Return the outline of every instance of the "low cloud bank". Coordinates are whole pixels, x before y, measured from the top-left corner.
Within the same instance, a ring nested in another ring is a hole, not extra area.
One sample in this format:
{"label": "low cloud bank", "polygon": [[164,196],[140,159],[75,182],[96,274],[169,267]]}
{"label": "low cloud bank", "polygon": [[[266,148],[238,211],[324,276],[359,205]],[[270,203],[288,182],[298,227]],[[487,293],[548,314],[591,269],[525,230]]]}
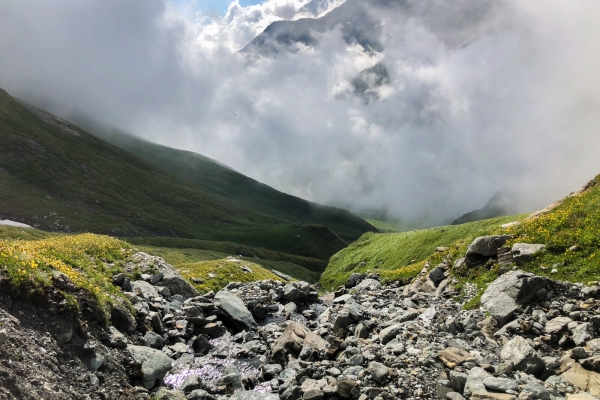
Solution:
{"label": "low cloud bank", "polygon": [[[373,15],[381,20],[381,52],[368,52],[343,40],[339,27],[318,35],[318,45],[271,57],[249,59],[237,52],[273,22],[323,14],[342,2],[269,0],[248,8],[232,2],[225,16],[190,15],[168,3],[114,0],[59,0],[51,2],[22,1],[0,3],[0,86],[12,94],[63,115],[77,111],[162,144],[199,152],[279,189],[314,201],[359,209],[384,207],[396,216],[439,224],[482,206],[500,189],[512,191],[519,210],[534,210],[575,189],[600,171],[597,154],[600,143],[600,79],[597,73],[600,6],[596,1],[561,2],[557,0],[485,2],[477,0],[408,2],[392,14]],[[369,102],[353,93],[352,80],[362,71],[382,62],[389,73],[389,82],[375,89]]]}

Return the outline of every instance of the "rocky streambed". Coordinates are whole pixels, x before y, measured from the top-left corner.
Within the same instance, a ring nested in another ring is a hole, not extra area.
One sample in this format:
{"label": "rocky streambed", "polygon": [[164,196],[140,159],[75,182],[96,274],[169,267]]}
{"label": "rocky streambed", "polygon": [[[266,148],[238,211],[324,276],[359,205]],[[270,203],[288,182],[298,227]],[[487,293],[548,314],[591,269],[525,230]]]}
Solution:
{"label": "rocky streambed", "polygon": [[[320,299],[314,287],[304,282],[263,281],[247,284],[232,283],[219,292],[200,295],[163,260],[140,253],[135,267],[142,269],[141,279],[133,282],[124,276],[114,276],[114,283],[122,288],[134,305],[135,316],[121,310],[113,313],[113,325],[106,329],[91,325],[87,333],[75,330],[70,337],[60,336],[67,326],[59,326],[36,341],[33,322],[26,334],[12,308],[4,303],[0,315],[3,324],[0,334],[0,394],[6,398],[82,399],[145,398],[168,399],[285,399],[501,399],[600,399],[599,286],[558,282],[513,268],[487,287],[480,309],[464,311],[448,279],[445,264],[425,269],[411,285],[381,284],[377,275],[353,274],[344,287]],[[24,374],[33,373],[15,359],[25,344],[36,346],[28,361],[38,363],[42,379],[36,384],[22,381],[15,373],[20,367]],[[19,385],[19,391],[11,391],[6,384]]]}

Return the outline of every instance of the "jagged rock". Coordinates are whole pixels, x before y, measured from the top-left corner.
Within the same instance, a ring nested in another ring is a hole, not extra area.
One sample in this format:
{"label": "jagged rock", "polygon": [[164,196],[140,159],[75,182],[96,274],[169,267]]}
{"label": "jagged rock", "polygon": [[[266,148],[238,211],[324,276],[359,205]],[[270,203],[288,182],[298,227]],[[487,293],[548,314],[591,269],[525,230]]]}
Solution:
{"label": "jagged rock", "polygon": [[109,346],[116,348],[125,348],[127,345],[127,338],[113,326],[111,326],[107,329],[109,329],[109,333],[107,337],[107,342]]}
{"label": "jagged rock", "polygon": [[498,249],[502,247],[510,237],[509,235],[497,235],[495,236],[484,236],[478,237],[469,245],[465,258],[465,263],[469,266],[477,264],[483,260],[490,257],[496,256]]}
{"label": "jagged rock", "polygon": [[366,274],[354,273],[348,278],[344,286],[347,288],[353,288],[358,282],[366,277]]}
{"label": "jagged rock", "polygon": [[254,391],[238,391],[231,396],[228,400],[279,400],[279,396],[277,394],[265,393],[261,393]]}
{"label": "jagged rock", "polygon": [[382,286],[380,282],[374,279],[368,278],[366,278],[357,285],[355,287],[358,292],[372,290],[377,290],[382,288]]}
{"label": "jagged rock", "polygon": [[498,261],[499,265],[507,265],[512,263],[513,259],[512,255],[511,248],[507,246],[502,246],[504,247],[499,248],[497,252]]}
{"label": "jagged rock", "polygon": [[544,367],[544,363],[543,361],[533,347],[525,339],[520,336],[516,336],[507,342],[502,349],[501,354],[502,359],[513,363],[515,369],[522,371],[529,374],[535,374],[541,371]]}
{"label": "jagged rock", "polygon": [[187,400],[187,398],[183,392],[178,390],[169,390],[165,388],[161,388],[154,394],[153,399],[158,400]]}
{"label": "jagged rock", "polygon": [[449,372],[449,381],[451,386],[456,392],[463,393],[465,386],[467,378],[467,375],[463,373],[453,370]]}
{"label": "jagged rock", "polygon": [[396,337],[396,335],[400,332],[402,328],[402,324],[396,324],[382,330],[379,334],[379,337],[382,344],[386,344],[387,343]]}
{"label": "jagged rock", "polygon": [[337,394],[342,398],[348,399],[353,397],[353,394],[358,385],[358,383],[353,379],[347,376],[340,376],[337,380],[337,387],[338,389]]}
{"label": "jagged rock", "polygon": [[166,374],[171,369],[172,361],[164,352],[144,346],[135,346],[131,345],[126,348],[132,356],[136,363],[141,364],[141,369],[143,380],[143,386],[148,389],[150,389],[155,385],[156,381],[162,380]]}
{"label": "jagged rock", "polygon": [[381,384],[388,378],[389,374],[389,369],[385,365],[374,361],[369,364],[369,371],[373,380],[378,383]]}
{"label": "jagged rock", "polygon": [[285,281],[289,281],[292,279],[291,276],[285,274],[279,271],[272,269],[271,272],[277,276],[285,280]]}
{"label": "jagged rock", "polygon": [[190,392],[187,396],[188,400],[216,400],[216,397],[213,396],[204,390],[202,389],[197,389]]}
{"label": "jagged rock", "polygon": [[142,252],[138,252],[132,256],[133,262],[139,265],[141,272],[156,271],[155,276],[160,276],[162,274],[161,285],[169,289],[171,294],[177,294],[187,298],[198,296],[198,293],[194,287],[188,282],[181,275],[177,270],[160,257],[152,256]]}
{"label": "jagged rock", "polygon": [[131,334],[135,332],[137,328],[137,324],[134,316],[126,309],[120,305],[115,305],[111,311],[111,321],[114,327],[115,327],[121,331]]}
{"label": "jagged rock", "polygon": [[162,336],[158,335],[157,333],[150,331],[146,332],[146,333],[144,337],[146,346],[156,349],[160,349],[159,350],[163,348],[164,344]]}
{"label": "jagged rock", "polygon": [[439,266],[436,266],[429,274],[429,279],[436,285],[445,279],[445,269]]}
{"label": "jagged rock", "polygon": [[574,385],[578,387],[582,390],[587,392],[595,396],[600,396],[600,374],[585,369],[580,365],[576,363],[572,363],[569,369],[560,375]]}
{"label": "jagged rock", "polygon": [[286,357],[289,352],[292,352],[298,355],[304,346],[315,351],[325,351],[329,344],[319,336],[312,332],[305,326],[297,322],[291,321],[287,321],[287,327],[283,334],[273,345],[271,349],[272,351],[271,359],[281,364],[286,364]]}
{"label": "jagged rock", "polygon": [[511,252],[513,260],[519,265],[531,260],[535,255],[539,253],[545,249],[545,245],[541,244],[515,243],[512,247]]}
{"label": "jagged rock", "polygon": [[567,396],[567,400],[600,400],[600,398],[597,397],[585,392],[580,392],[582,393],[572,394],[568,394]]}
{"label": "jagged rock", "polygon": [[514,379],[497,377],[487,377],[483,382],[485,387],[490,390],[502,392],[513,391],[517,391],[518,387],[517,383]]}
{"label": "jagged rock", "polygon": [[281,296],[282,300],[290,302],[294,302],[298,304],[307,302],[309,297],[310,291],[310,285],[306,282],[293,282],[284,286],[282,295]]}
{"label": "jagged rock", "polygon": [[555,398],[542,384],[534,383],[533,382],[528,384],[524,387],[519,395],[519,400],[554,400]]}
{"label": "jagged rock", "polygon": [[486,392],[483,382],[491,375],[483,369],[479,367],[474,367],[468,373],[463,394],[465,396],[468,398],[475,392]]}
{"label": "jagged rock", "polygon": [[257,324],[252,315],[241,299],[231,292],[225,289],[223,289],[216,294],[214,300],[217,307],[223,314],[227,321],[231,323],[239,330],[257,329]]}
{"label": "jagged rock", "polygon": [[585,323],[579,324],[576,328],[572,330],[573,336],[572,334],[573,342],[578,346],[586,345],[584,344],[594,338],[592,323],[586,322]]}
{"label": "jagged rock", "polygon": [[152,285],[148,282],[141,280],[136,280],[131,283],[133,291],[136,295],[145,299],[151,300],[157,297],[160,297],[157,288]]}
{"label": "jagged rock", "polygon": [[5,329],[1,329],[3,330],[0,330],[0,345],[2,345],[7,342],[9,338],[7,333]]}
{"label": "jagged rock", "polygon": [[510,320],[518,306],[525,304],[532,300],[540,289],[545,288],[548,284],[548,279],[544,277],[540,277],[533,274],[521,271],[511,271],[500,276],[491,284],[488,287],[481,298],[482,307],[492,315],[498,322],[501,327]]}
{"label": "jagged rock", "polygon": [[494,393],[481,391],[477,391],[472,394],[471,399],[472,400],[512,400],[516,399],[516,396],[510,394],[502,393]]}
{"label": "jagged rock", "polygon": [[569,323],[572,322],[572,319],[568,317],[557,317],[550,320],[546,323],[545,328],[546,333],[551,334],[557,334],[566,328]]}
{"label": "jagged rock", "polygon": [[466,362],[473,361],[476,359],[468,352],[458,348],[450,347],[445,349],[440,352],[439,356],[443,363],[449,368],[453,368]]}

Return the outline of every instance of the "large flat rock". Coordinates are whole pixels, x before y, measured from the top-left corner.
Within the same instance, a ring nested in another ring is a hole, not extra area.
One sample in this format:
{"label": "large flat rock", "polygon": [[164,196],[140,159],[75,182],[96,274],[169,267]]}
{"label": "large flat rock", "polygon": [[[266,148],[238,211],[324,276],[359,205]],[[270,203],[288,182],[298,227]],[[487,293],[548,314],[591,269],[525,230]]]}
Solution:
{"label": "large flat rock", "polygon": [[169,370],[172,368],[172,359],[162,352],[162,351],[143,346],[133,346],[133,345],[126,348],[132,356],[136,363],[141,364],[142,377],[143,381],[143,385],[146,389],[150,389],[155,386],[156,383],[161,381]]}
{"label": "large flat rock", "polygon": [[226,320],[238,330],[248,330],[257,328],[257,324],[251,313],[240,298],[228,290],[224,289],[216,293],[214,300],[215,304]]}

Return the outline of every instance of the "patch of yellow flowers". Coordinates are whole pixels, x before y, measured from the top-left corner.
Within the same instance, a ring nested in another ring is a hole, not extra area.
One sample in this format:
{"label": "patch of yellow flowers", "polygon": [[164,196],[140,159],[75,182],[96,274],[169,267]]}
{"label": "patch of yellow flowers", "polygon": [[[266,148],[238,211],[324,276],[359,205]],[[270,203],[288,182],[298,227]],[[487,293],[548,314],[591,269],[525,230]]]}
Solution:
{"label": "patch of yellow flowers", "polygon": [[41,289],[51,285],[53,271],[57,271],[65,275],[75,286],[88,292],[97,299],[100,305],[106,309],[114,296],[118,296],[120,292],[111,284],[111,276],[120,268],[115,266],[108,267],[106,263],[113,263],[120,260],[124,260],[132,251],[129,245],[117,239],[106,236],[90,234],[82,234],[71,236],[59,236],[33,241],[10,239],[0,239],[0,274],[7,276],[13,286],[21,288],[34,288]]}

